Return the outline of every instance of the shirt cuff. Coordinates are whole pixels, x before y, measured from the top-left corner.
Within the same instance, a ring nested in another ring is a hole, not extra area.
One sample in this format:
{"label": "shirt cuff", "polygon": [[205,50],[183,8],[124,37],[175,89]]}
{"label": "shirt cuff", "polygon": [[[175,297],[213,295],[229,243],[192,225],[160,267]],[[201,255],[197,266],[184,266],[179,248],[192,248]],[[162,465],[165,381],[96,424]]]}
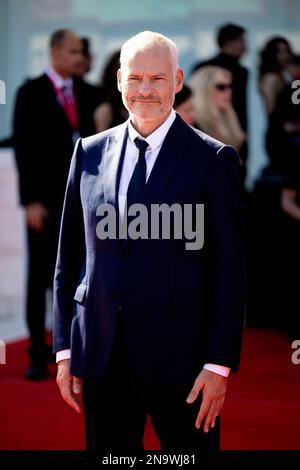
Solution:
{"label": "shirt cuff", "polygon": [[56,354],[56,363],[57,363],[62,360],[69,359],[70,359],[71,355],[71,351],[70,349],[66,349],[64,350],[58,351]]}
{"label": "shirt cuff", "polygon": [[215,373],[216,373],[227,378],[229,374],[231,369],[228,367],[223,366],[219,365],[211,364],[212,363],[208,363],[204,365],[203,368]]}

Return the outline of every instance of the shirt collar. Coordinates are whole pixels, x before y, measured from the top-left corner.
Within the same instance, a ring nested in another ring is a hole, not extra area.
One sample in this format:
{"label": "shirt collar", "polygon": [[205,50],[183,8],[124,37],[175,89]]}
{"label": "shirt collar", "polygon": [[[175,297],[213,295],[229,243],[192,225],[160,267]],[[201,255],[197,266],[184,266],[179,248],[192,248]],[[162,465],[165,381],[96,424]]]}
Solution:
{"label": "shirt collar", "polygon": [[67,79],[63,79],[54,69],[53,67],[48,67],[48,70],[47,68],[46,73],[50,79],[53,83],[56,88],[61,89],[64,87],[69,88],[71,88],[73,85],[73,79],[71,78]]}
{"label": "shirt collar", "polygon": [[128,131],[130,140],[134,143],[135,138],[138,137],[141,139],[146,140],[152,151],[153,151],[162,145],[167,133],[168,132],[176,117],[176,114],[173,108],[168,117],[154,132],[149,135],[146,139],[139,134],[128,119]]}

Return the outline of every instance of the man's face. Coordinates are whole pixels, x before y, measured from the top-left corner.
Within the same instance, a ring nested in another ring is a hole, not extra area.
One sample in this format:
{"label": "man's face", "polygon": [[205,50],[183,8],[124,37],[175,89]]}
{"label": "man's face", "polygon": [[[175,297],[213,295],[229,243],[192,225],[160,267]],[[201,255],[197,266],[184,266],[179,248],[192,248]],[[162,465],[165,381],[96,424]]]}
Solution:
{"label": "man's face", "polygon": [[233,40],[228,42],[228,45],[230,48],[232,55],[238,59],[242,57],[245,53],[247,49],[246,44],[246,42],[244,34],[241,35]]}
{"label": "man's face", "polygon": [[80,67],[82,59],[82,43],[79,37],[71,33],[67,33],[60,47],[53,48],[52,51],[53,65],[58,72],[65,76],[71,76],[75,74]]}
{"label": "man's face", "polygon": [[131,56],[118,72],[118,88],[121,92],[123,101],[125,106],[128,110],[133,124],[136,122],[159,124],[165,120],[169,114],[173,105],[175,93],[182,88],[183,80],[183,73],[181,69],[176,70],[169,50],[166,46],[158,45],[154,45],[147,48],[143,51],[137,51]]}

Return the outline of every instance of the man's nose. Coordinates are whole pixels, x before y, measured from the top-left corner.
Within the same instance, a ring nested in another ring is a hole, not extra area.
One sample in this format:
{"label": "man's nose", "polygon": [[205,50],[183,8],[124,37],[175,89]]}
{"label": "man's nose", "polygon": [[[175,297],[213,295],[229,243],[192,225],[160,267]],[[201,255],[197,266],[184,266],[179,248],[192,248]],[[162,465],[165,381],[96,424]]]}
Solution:
{"label": "man's nose", "polygon": [[139,92],[141,94],[146,97],[150,95],[151,93],[151,85],[149,81],[150,80],[143,80],[140,85]]}

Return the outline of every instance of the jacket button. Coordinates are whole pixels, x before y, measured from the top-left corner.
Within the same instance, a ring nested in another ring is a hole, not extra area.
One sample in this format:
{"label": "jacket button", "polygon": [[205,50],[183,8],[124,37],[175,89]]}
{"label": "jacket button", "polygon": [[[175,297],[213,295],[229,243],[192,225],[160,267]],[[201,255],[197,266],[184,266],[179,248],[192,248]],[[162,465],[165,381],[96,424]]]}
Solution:
{"label": "jacket button", "polygon": [[112,295],[112,299],[115,300],[119,300],[120,298],[120,293],[118,292],[114,292]]}
{"label": "jacket button", "polygon": [[128,251],[124,251],[122,254],[122,259],[127,260],[129,256],[129,255]]}

